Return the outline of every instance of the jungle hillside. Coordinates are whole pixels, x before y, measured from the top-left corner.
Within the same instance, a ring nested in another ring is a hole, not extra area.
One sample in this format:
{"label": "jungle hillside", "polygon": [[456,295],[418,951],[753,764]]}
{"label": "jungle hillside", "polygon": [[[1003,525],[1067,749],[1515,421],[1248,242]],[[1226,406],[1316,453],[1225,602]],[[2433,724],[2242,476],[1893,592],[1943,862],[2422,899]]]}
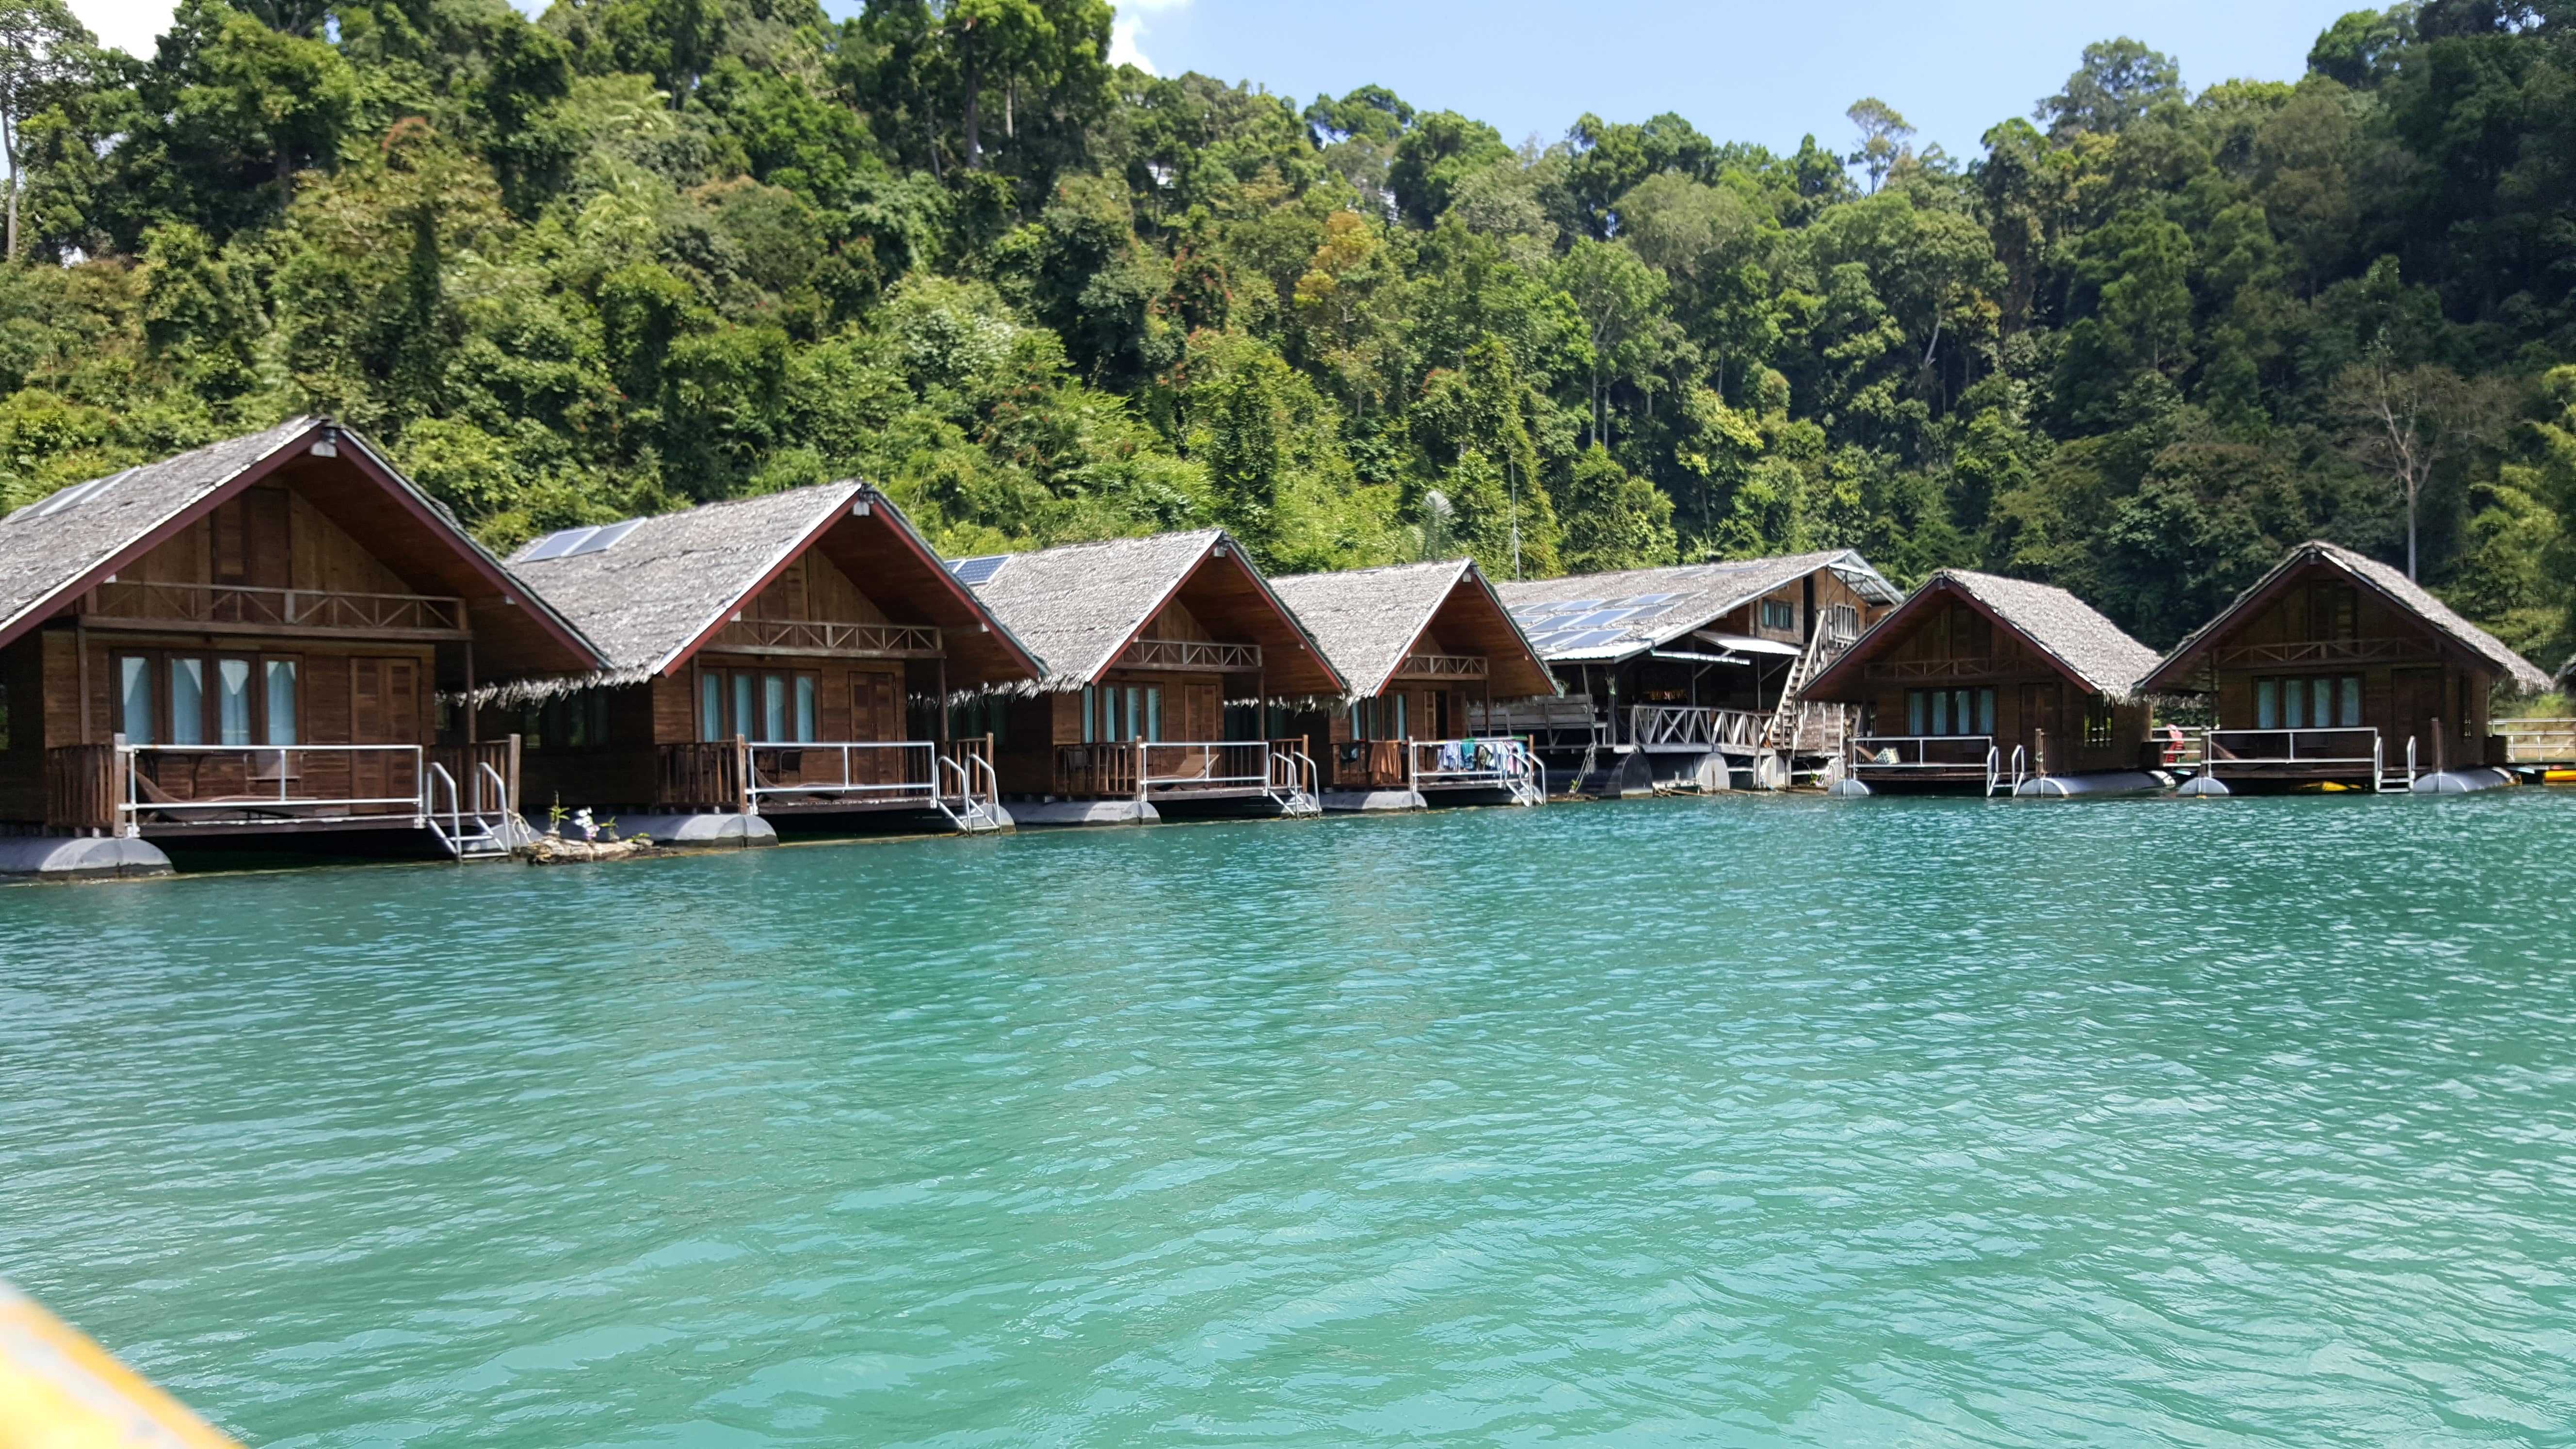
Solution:
{"label": "jungle hillside", "polygon": [[2119,37],[2085,48],[2055,95],[1999,98],[1977,156],[1918,145],[1894,98],[1856,98],[1847,131],[1780,152],[1705,135],[1677,114],[1521,140],[1374,86],[1303,103],[1250,84],[1111,66],[1103,0],[876,0],[836,23],[811,0],[560,0],[534,21],[498,0],[186,0],[150,57],[100,49],[57,0],[0,0],[0,129],[10,180],[0,287],[0,506],[306,411],[359,427],[496,548],[557,528],[856,475],[882,485],[953,555],[1222,523],[1279,572],[1472,554],[1499,578],[1853,546],[1902,583],[1954,564],[2063,584],[2159,647],[2205,618],[2298,540],[2324,536],[2391,561],[2548,666],[2576,647],[2576,13],[2567,0],[2433,0],[2347,15],[2320,34],[2297,81],[2184,83],[2184,61]]}

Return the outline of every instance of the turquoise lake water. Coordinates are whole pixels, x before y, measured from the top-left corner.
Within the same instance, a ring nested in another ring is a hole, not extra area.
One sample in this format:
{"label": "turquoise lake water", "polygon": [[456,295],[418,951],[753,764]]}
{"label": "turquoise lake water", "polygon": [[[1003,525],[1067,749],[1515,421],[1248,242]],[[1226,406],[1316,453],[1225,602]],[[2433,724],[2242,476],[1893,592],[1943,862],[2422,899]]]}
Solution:
{"label": "turquoise lake water", "polygon": [[0,1271],[255,1445],[1511,1444],[2364,1446],[2576,1444],[2576,793],[2461,798],[2012,803],[1741,798],[801,848],[568,870],[388,867],[0,891]]}

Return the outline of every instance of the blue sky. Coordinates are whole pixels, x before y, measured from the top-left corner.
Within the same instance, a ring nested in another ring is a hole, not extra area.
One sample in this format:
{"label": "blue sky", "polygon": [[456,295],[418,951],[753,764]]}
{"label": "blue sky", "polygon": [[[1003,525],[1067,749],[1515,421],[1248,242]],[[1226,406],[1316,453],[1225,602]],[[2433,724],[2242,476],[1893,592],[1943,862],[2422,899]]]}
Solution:
{"label": "blue sky", "polygon": [[[1844,0],[1838,4],[1749,3],[1745,0],[1631,0],[1619,6],[1544,0],[1128,0],[1119,6],[1118,51],[1166,75],[1194,69],[1229,81],[1250,80],[1300,101],[1377,82],[1426,109],[1451,108],[1495,124],[1508,140],[1555,139],[1584,111],[1627,122],[1674,110],[1714,137],[1791,148],[1809,131],[1838,148],[1850,140],[1842,113],[1853,100],[1872,94],[1901,110],[1928,142],[1971,157],[1984,130],[2057,89],[2087,42],[2127,33],[2175,56],[2194,89],[2228,77],[2294,78],[2316,33],[2356,0],[2080,0],[2063,4],[2034,0]],[[106,40],[143,54],[168,19],[171,0],[72,0],[73,9]],[[855,0],[826,0],[835,13],[855,12]]]}
{"label": "blue sky", "polygon": [[2127,33],[2176,57],[2192,88],[2229,78],[2295,79],[2317,33],[2359,0],[2097,0],[2047,4],[2042,0],[1844,0],[1837,4],[1746,3],[1742,0],[1632,0],[1617,6],[1549,0],[1403,0],[1148,0],[1120,5],[1120,45],[1166,75],[1195,70],[1230,81],[1249,80],[1302,101],[1374,81],[1424,109],[1453,109],[1492,123],[1514,144],[1532,133],[1553,141],[1585,110],[1622,122],[1675,110],[1711,136],[1792,149],[1806,132],[1839,147],[1850,139],[1844,109],[1865,94],[1885,99],[1919,128],[1920,140],[1971,157],[1984,130],[2059,88],[2086,43]]}

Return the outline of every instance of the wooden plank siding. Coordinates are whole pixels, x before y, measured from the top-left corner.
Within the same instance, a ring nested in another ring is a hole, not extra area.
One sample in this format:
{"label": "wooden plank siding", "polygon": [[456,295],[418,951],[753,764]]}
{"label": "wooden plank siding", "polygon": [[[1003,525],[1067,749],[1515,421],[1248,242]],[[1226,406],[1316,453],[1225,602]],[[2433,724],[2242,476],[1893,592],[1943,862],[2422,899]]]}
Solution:
{"label": "wooden plank siding", "polygon": [[2497,671],[2446,646],[2441,635],[2416,615],[2319,561],[2285,579],[2273,598],[2251,610],[2211,644],[2210,668],[2220,729],[2259,729],[2259,681],[2360,678],[2361,726],[2379,730],[2390,769],[2403,765],[2407,740],[2416,740],[2421,769],[2505,763],[2491,735],[2490,698]]}

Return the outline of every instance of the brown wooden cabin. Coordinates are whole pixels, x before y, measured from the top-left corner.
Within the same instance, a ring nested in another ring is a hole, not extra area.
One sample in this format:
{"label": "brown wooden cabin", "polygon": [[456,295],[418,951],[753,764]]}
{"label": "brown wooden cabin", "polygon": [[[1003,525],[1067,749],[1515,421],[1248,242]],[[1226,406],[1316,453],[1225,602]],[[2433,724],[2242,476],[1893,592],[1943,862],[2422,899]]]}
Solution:
{"label": "brown wooden cabin", "polygon": [[1838,756],[1846,732],[1843,708],[1805,699],[1804,683],[1898,601],[1902,595],[1855,551],[1836,551],[1502,583],[1497,590],[1563,686],[1562,697],[1502,705],[1478,724],[1480,732],[1528,737],[1554,772],[1583,794],[1641,794],[1660,787],[1782,786]]}
{"label": "brown wooden cabin", "polygon": [[990,701],[981,718],[996,737],[1001,786],[1007,797],[1038,808],[1064,802],[1071,811],[1012,808],[1022,821],[1147,818],[1147,811],[1090,812],[1084,802],[1118,802],[1162,813],[1310,813],[1318,783],[1303,741],[1285,727],[1288,703],[1343,695],[1345,681],[1236,542],[1220,530],[1200,530],[961,560],[950,567],[1045,663],[1045,682],[1033,698]]}
{"label": "brown wooden cabin", "polygon": [[1940,570],[1815,678],[1809,696],[1859,707],[1863,721],[1846,754],[1845,773],[1877,793],[2001,793],[2043,778],[2127,777],[2141,788],[2153,782],[2149,706],[2137,682],[2156,663],[2155,653],[2064,589],[1967,570]]}
{"label": "brown wooden cabin", "polygon": [[421,847],[478,855],[505,849],[518,802],[514,742],[441,710],[438,696],[500,677],[593,668],[600,660],[576,628],[528,594],[456,521],[357,435],[326,420],[304,418],[65,489],[0,519],[0,683],[6,694],[6,751],[0,751],[0,829],[234,846],[294,836],[298,850]]}
{"label": "brown wooden cabin", "polygon": [[541,810],[581,807],[685,841],[697,815],[758,815],[776,827],[843,830],[872,824],[977,829],[998,821],[988,741],[951,738],[947,702],[954,694],[1035,683],[1041,666],[947,570],[895,504],[866,484],[839,482],[548,535],[515,553],[509,567],[595,639],[608,662],[605,673],[497,694],[484,713],[523,734],[529,798]]}
{"label": "brown wooden cabin", "polygon": [[2184,640],[2154,668],[2141,687],[2161,693],[2212,695],[2218,724],[2204,733],[2204,776],[2234,794],[2334,785],[2362,789],[2405,788],[2421,775],[2506,765],[2505,743],[2489,732],[2489,695],[2499,687],[2532,693],[2549,688],[2548,676],[2394,569],[2341,546],[2315,540],[2299,546],[2227,608]]}
{"label": "brown wooden cabin", "polygon": [[1456,560],[1277,578],[1273,584],[1351,686],[1354,696],[1336,707],[1299,712],[1290,722],[1319,768],[1328,808],[1357,808],[1385,793],[1412,805],[1544,800],[1545,781],[1523,740],[1478,737],[1470,722],[1501,702],[1557,695],[1556,680],[1473,560]]}

